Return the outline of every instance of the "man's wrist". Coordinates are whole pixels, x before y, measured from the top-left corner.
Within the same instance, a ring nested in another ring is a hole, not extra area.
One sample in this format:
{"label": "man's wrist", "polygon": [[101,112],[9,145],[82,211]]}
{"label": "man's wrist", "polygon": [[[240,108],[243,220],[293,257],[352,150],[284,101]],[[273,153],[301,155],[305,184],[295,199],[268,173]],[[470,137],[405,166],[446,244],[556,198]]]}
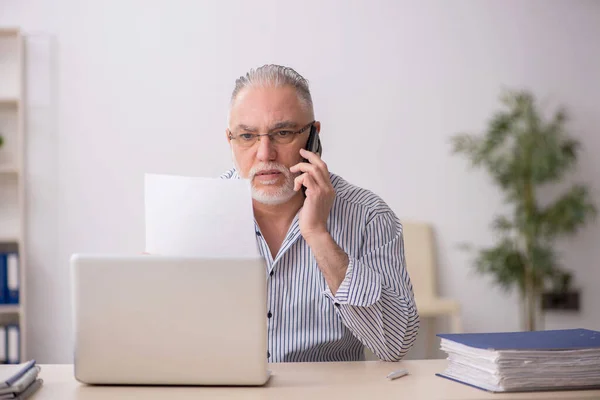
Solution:
{"label": "man's wrist", "polygon": [[349,257],[345,252],[335,241],[328,231],[322,233],[311,235],[306,240],[314,255],[318,265],[321,270],[332,293],[334,296],[345,277],[349,261]]}
{"label": "man's wrist", "polygon": [[325,229],[323,230],[316,231],[305,235],[304,238],[307,243],[313,250],[318,247],[325,245],[329,243],[334,242],[332,237],[330,233]]}

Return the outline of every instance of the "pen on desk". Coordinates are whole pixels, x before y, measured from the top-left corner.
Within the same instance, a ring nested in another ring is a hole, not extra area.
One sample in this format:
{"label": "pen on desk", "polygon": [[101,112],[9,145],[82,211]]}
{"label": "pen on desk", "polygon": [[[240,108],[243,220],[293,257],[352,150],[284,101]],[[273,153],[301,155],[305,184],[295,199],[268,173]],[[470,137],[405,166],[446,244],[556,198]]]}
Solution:
{"label": "pen on desk", "polygon": [[404,376],[408,374],[408,370],[404,369],[399,369],[401,370],[394,371],[387,375],[386,378],[393,380]]}

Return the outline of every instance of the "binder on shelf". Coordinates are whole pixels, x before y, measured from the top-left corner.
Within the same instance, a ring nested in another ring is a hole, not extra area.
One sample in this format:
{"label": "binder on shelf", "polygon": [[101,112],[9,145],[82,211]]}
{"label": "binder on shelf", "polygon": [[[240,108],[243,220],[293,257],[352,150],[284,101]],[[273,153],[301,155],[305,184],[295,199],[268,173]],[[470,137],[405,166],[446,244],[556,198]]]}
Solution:
{"label": "binder on shelf", "polygon": [[16,323],[12,323],[10,324],[0,325],[0,364],[19,364],[21,361],[21,336],[20,325]]}
{"label": "binder on shelf", "polygon": [[8,361],[8,341],[7,330],[5,326],[0,326],[0,363],[5,365]]}
{"label": "binder on shelf", "polygon": [[8,284],[8,254],[3,252],[0,255],[0,304],[7,304],[8,302],[7,290]]}
{"label": "binder on shelf", "polygon": [[20,364],[20,329],[19,325],[15,324],[11,324],[6,326],[7,332],[7,364]]}
{"label": "binder on shelf", "polygon": [[19,273],[19,257],[18,253],[8,253],[7,256],[7,277],[6,296],[8,304],[19,304],[19,288],[20,284]]}
{"label": "binder on shelf", "polygon": [[540,331],[450,334],[437,334],[441,339],[441,350],[447,353],[448,366],[444,371],[435,375],[463,384],[491,392],[518,392],[558,390],[600,389],[600,332],[586,329],[565,329]]}
{"label": "binder on shelf", "polygon": [[20,286],[19,271],[20,267],[19,262],[19,254],[16,252],[0,252],[0,304],[11,304],[15,305],[19,304],[20,296],[19,298]]}

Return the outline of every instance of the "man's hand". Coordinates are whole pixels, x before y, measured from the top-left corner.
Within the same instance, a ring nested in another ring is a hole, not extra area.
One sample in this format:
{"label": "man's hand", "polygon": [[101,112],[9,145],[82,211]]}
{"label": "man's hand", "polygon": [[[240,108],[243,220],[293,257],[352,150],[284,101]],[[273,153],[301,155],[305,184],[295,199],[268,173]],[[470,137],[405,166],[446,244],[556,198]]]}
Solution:
{"label": "man's hand", "polygon": [[307,159],[309,163],[303,162],[295,165],[290,168],[291,173],[303,172],[301,175],[295,178],[294,190],[299,191],[303,185],[306,186],[306,198],[302,209],[299,216],[299,225],[301,233],[308,243],[312,237],[316,237],[328,234],[327,225],[327,221],[335,196],[335,191],[331,182],[329,173],[327,166],[317,154],[301,149],[300,152],[301,156]]}

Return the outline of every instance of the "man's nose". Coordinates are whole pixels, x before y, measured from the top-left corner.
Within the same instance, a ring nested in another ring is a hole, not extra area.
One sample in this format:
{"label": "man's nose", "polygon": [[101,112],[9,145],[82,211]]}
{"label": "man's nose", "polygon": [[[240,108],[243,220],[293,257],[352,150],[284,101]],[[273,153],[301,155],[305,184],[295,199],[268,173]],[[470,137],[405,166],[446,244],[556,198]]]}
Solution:
{"label": "man's nose", "polygon": [[258,143],[257,158],[262,161],[273,161],[276,157],[276,150],[274,145],[268,136],[261,136]]}

